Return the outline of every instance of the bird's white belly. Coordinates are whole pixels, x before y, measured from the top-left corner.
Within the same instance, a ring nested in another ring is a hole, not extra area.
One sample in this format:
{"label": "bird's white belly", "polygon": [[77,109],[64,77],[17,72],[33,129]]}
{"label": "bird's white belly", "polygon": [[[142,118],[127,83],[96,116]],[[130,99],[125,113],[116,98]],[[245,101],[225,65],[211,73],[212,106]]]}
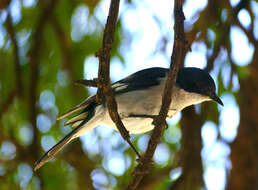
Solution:
{"label": "bird's white belly", "polygon": [[[129,118],[123,118],[122,121],[125,127],[129,132],[131,134],[140,134],[145,133],[154,129],[154,125],[152,124],[153,120],[152,118],[133,117],[132,117],[127,117]],[[109,118],[109,114],[107,118],[106,116],[105,119],[102,123],[107,126],[111,127],[116,130],[118,130],[116,126],[113,121]],[[172,116],[171,117],[167,117],[168,120],[170,118],[177,112],[173,111],[169,111],[168,116]]]}
{"label": "bird's white belly", "polygon": [[[154,127],[153,123],[152,125],[153,120],[152,118],[136,117],[125,117],[120,114],[120,116],[125,127],[129,132],[131,134],[140,134],[145,133],[152,130]],[[101,122],[101,124],[111,127],[116,130],[118,130],[115,124],[111,119],[107,110],[104,115],[103,119]],[[168,115],[167,119],[171,118],[176,112],[177,111],[171,110],[170,110],[168,114]]]}
{"label": "bird's white belly", "polygon": [[154,125],[152,125],[153,119],[149,118],[125,118],[127,119],[123,119],[122,121],[126,128],[129,132],[129,133],[136,134],[140,134],[145,133],[153,129],[154,127]]}
{"label": "bird's white belly", "polygon": [[[152,124],[153,119],[149,118],[137,118],[133,117],[135,118],[128,118],[122,119],[122,121],[125,127],[129,132],[129,133],[134,134],[141,134],[149,131],[153,129],[155,127]],[[113,121],[109,118],[106,118],[103,122],[104,125],[111,127],[116,130],[118,130],[116,126]]]}

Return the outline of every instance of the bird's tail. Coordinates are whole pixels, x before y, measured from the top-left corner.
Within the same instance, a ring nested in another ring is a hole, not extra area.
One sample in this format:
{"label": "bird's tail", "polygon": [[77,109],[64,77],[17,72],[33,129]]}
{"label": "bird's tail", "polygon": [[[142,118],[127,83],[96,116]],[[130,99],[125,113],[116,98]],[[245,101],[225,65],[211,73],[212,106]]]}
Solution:
{"label": "bird's tail", "polygon": [[[65,123],[65,124],[70,125],[71,124],[74,129],[49,150],[35,163],[34,171],[35,169],[35,171],[45,164],[47,162],[58,153],[58,152],[62,150],[64,146],[65,146],[74,139],[89,131],[96,126],[94,119],[92,119],[92,118],[95,113],[96,102],[91,102],[91,103],[87,105],[83,105],[84,110],[78,115],[72,118]],[[73,109],[66,113],[65,112],[65,116],[67,116],[77,111],[82,109],[81,106],[79,110],[77,106],[77,110]]]}
{"label": "bird's tail", "polygon": [[74,131],[77,129],[75,129],[61,140],[54,146],[49,150],[42,156],[41,157],[38,161],[36,161],[34,169],[35,171],[45,164],[47,162],[53,157],[66,145],[73,139],[73,137]]}

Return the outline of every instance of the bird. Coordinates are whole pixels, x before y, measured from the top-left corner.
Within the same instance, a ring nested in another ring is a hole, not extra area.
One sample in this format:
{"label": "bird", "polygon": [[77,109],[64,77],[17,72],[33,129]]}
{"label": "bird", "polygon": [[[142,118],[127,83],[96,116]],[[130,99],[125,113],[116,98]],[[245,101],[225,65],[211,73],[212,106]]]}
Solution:
{"label": "bird", "polygon": [[[127,77],[112,84],[111,87],[118,106],[118,112],[125,127],[129,132],[131,134],[142,134],[152,130],[154,127],[152,117],[142,117],[147,116],[158,115],[162,102],[162,95],[166,80],[168,76],[169,68],[154,67],[152,68],[147,68],[130,75]],[[38,169],[52,158],[70,142],[88,132],[101,124],[111,127],[117,131],[117,127],[111,119],[105,101],[101,103],[97,103],[96,98],[96,94],[85,99],[84,101],[67,112],[58,117],[57,120],[60,120],[74,114],[76,114],[66,121],[63,125],[69,125],[74,129],[63,138],[40,158],[35,164],[34,170]],[[167,116],[167,119],[169,119],[186,107],[208,101],[214,101],[223,106],[223,103],[216,93],[216,88],[214,80],[209,74],[209,73],[201,69],[193,67],[185,67],[179,69],[175,83],[173,87],[172,99]]]}

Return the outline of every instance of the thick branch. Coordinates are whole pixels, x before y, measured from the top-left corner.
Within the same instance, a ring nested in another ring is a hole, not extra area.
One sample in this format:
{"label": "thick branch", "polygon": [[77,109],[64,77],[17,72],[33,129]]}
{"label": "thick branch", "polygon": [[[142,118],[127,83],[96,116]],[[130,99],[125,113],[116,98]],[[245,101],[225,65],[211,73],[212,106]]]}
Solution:
{"label": "thick branch", "polygon": [[134,174],[133,178],[130,183],[127,189],[130,190],[136,189],[143,177],[147,174],[148,168],[150,166],[153,155],[158,143],[160,142],[161,137],[164,126],[166,126],[166,118],[170,104],[171,104],[172,87],[175,83],[178,70],[180,65],[182,65],[183,57],[185,49],[184,25],[184,15],[182,9],[182,0],[175,0],[174,11],[175,18],[175,22],[174,31],[175,29],[174,41],[173,52],[171,58],[169,75],[167,80],[165,86],[162,99],[162,105],[158,116],[154,119],[154,123],[155,127],[151,135],[147,149],[145,154],[141,161],[135,169],[133,174]]}
{"label": "thick branch", "polygon": [[[99,59],[99,67],[98,76],[99,84],[98,82],[97,100],[100,104],[102,101],[104,96],[112,96],[111,88],[110,81],[110,57],[112,46],[114,39],[116,24],[118,16],[120,0],[111,0],[110,8],[109,9],[109,13],[105,27],[104,32],[103,38],[102,45],[101,49],[96,54],[96,55]],[[115,99],[111,98],[111,101]],[[103,92],[106,91],[106,93]],[[111,93],[108,92],[110,91]]]}
{"label": "thick branch", "polygon": [[114,39],[115,30],[117,18],[118,17],[119,7],[120,0],[111,0],[111,4],[110,6],[109,13],[105,27],[101,50],[95,54],[99,59],[98,85],[97,98],[96,98],[98,103],[103,103],[105,95],[105,99],[110,116],[113,121],[116,125],[123,138],[126,140],[140,158],[140,155],[136,150],[130,141],[130,137],[128,132],[124,126],[119,115],[117,111],[117,104],[114,98],[110,82],[110,58],[111,50]]}

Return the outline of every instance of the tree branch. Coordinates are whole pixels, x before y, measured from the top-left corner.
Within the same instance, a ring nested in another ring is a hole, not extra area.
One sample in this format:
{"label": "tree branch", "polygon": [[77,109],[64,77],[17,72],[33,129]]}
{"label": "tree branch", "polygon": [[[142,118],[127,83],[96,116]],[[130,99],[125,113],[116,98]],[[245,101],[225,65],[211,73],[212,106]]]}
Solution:
{"label": "tree branch", "polygon": [[158,143],[160,142],[161,137],[164,126],[166,126],[166,118],[170,104],[171,104],[171,99],[173,91],[172,87],[175,83],[178,70],[180,65],[182,65],[183,57],[186,48],[185,47],[186,45],[184,33],[184,15],[182,10],[182,6],[183,0],[175,0],[174,9],[175,22],[174,29],[175,30],[174,37],[174,41],[173,52],[171,58],[170,66],[170,70],[163,94],[162,101],[162,105],[158,116],[154,119],[153,123],[155,126],[148,144],[147,150],[144,156],[141,161],[135,169],[133,173],[133,178],[127,188],[127,190],[133,190],[137,188],[143,177],[147,174],[148,168],[150,166],[153,155]]}
{"label": "tree branch", "polygon": [[76,80],[75,83],[77,85],[87,86],[92,87],[97,87],[98,85],[98,79],[94,79],[92,80]]}
{"label": "tree branch", "polygon": [[96,53],[96,55],[99,59],[98,84],[97,82],[98,90],[96,99],[98,103],[103,103],[105,97],[105,99],[110,116],[113,121],[116,125],[122,137],[126,140],[140,158],[140,154],[137,151],[133,145],[130,140],[130,137],[128,132],[124,126],[119,115],[117,111],[117,104],[113,95],[113,94],[110,82],[110,57],[112,46],[114,39],[115,29],[118,16],[120,0],[111,0],[107,22],[105,26],[103,38],[102,45],[101,49]]}

